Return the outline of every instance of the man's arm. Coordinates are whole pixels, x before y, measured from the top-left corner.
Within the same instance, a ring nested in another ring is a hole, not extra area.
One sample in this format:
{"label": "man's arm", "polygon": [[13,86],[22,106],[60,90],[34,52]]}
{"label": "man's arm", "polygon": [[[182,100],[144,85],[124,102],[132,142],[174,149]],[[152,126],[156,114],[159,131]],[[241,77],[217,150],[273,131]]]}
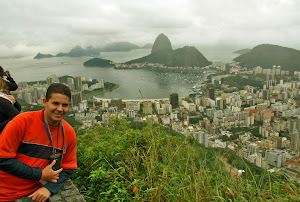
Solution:
{"label": "man's arm", "polygon": [[5,75],[7,76],[7,80],[10,82],[7,82],[8,88],[9,86],[9,91],[14,91],[18,89],[18,85],[17,84],[11,76],[10,74]]}
{"label": "man's arm", "polygon": [[51,182],[47,182],[44,186],[46,188],[50,191],[52,195],[56,194],[61,188],[67,180],[72,173],[75,172],[75,169],[65,169],[60,173],[59,178],[56,183]]}
{"label": "man's arm", "polygon": [[[58,178],[57,181],[53,182],[48,182],[45,186],[40,188],[30,195],[28,197],[32,199],[33,201],[44,202],[48,200],[50,196],[56,194],[60,189],[68,178],[69,175],[73,173],[72,169],[68,169],[70,170],[63,170],[63,171],[59,173],[59,177],[56,178]],[[52,169],[52,168],[55,163],[52,162],[48,167],[51,167],[47,169]],[[44,172],[45,168],[43,171]],[[43,175],[42,178],[43,180]]]}
{"label": "man's arm", "polygon": [[0,158],[0,170],[7,173],[11,174],[18,177],[27,179],[32,180],[38,181],[40,180],[42,175],[42,171],[40,167],[32,167],[15,159],[11,158]]}
{"label": "man's arm", "polygon": [[63,169],[62,168],[56,171],[55,172],[52,168],[54,165],[56,161],[53,161],[50,165],[46,166],[42,171],[40,167],[32,167],[15,159],[11,158],[0,158],[0,170],[18,177],[36,181],[43,180],[48,182],[52,182],[56,183],[59,178],[59,174]]}
{"label": "man's arm", "polygon": [[40,188],[30,195],[28,197],[35,201],[44,202],[52,195],[56,194],[61,188],[70,175],[76,170],[74,169],[65,169],[60,173],[59,178],[57,181],[57,183],[49,182],[45,184],[45,186]]}

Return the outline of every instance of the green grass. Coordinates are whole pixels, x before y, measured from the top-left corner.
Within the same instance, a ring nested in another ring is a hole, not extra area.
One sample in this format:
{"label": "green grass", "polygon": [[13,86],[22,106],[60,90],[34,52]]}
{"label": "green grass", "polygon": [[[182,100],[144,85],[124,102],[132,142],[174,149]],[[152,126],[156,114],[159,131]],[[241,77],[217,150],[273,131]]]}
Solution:
{"label": "green grass", "polygon": [[[202,147],[191,137],[178,136],[176,133],[170,134],[168,129],[158,125],[147,124],[140,129],[132,129],[126,120],[114,119],[111,127],[105,127],[99,126],[95,129],[78,131],[78,169],[72,180],[79,188],[83,186],[87,189],[82,193],[87,201],[291,201],[299,199],[299,187],[286,180],[262,171],[258,172],[252,169],[242,160],[227,150],[215,149]],[[237,159],[231,162],[234,166],[244,166],[246,172],[244,176],[235,178],[226,170],[224,164],[217,158],[221,155]]]}
{"label": "green grass", "polygon": [[264,80],[263,80],[257,76],[248,75],[248,78],[246,79],[239,75],[234,75],[222,79],[222,82],[229,85],[231,87],[236,87],[240,89],[241,90],[243,90],[245,86],[249,85],[254,87],[262,89],[263,88],[263,84]]}
{"label": "green grass", "polygon": [[108,83],[110,82],[105,82],[105,86],[104,88],[96,89],[92,91],[83,91],[83,100],[88,99],[92,99],[94,95],[95,96],[102,94],[106,92],[108,92],[118,88],[119,86],[118,84]]}

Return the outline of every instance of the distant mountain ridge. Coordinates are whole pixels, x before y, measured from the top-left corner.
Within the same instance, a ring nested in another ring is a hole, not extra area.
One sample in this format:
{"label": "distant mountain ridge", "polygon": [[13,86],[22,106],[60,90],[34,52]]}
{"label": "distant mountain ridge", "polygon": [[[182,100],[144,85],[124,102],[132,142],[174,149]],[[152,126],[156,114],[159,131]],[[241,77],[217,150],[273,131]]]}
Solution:
{"label": "distant mountain ridge", "polygon": [[196,66],[201,67],[206,66],[211,64],[211,62],[206,59],[201,52],[198,51],[195,47],[191,46],[185,46],[185,47],[174,50],[173,51],[171,43],[167,36],[165,36],[162,32],[156,39],[153,45],[152,49],[151,54],[137,59],[126,62],[127,64],[138,63],[158,63],[163,64],[169,66],[179,66],[183,67],[190,66]]}
{"label": "distant mountain ridge", "polygon": [[130,51],[135,49],[139,49],[140,47],[136,45],[129,42],[113,42],[115,43],[111,43],[107,45],[103,48],[101,48],[99,49],[103,52],[121,52]]}
{"label": "distant mountain ridge", "polygon": [[130,51],[136,49],[148,49],[152,48],[152,44],[147,44],[141,47],[132,43],[128,42],[114,42],[108,44],[101,48],[95,48],[91,46],[90,46],[85,49],[80,46],[77,46],[73,48],[70,52],[66,53],[59,53],[55,55],[38,53],[34,58],[35,59],[49,58],[56,57],[61,57],[65,56],[70,57],[74,57],[93,56],[99,56],[101,51],[102,52],[125,52]]}
{"label": "distant mountain ridge", "polygon": [[241,55],[233,59],[234,61],[239,62],[243,66],[251,68],[258,66],[260,66],[264,68],[271,68],[275,65],[277,66],[281,66],[283,70],[296,71],[300,69],[300,51],[290,48],[269,44],[262,44],[255,47],[248,52]]}
{"label": "distant mountain ridge", "polygon": [[56,57],[54,55],[48,54],[43,54],[39,52],[33,59],[38,59],[49,58]]}
{"label": "distant mountain ridge", "polygon": [[80,46],[76,46],[68,53],[59,53],[56,55],[55,56],[50,54],[44,54],[38,53],[33,59],[51,58],[54,57],[64,57],[62,56],[75,57],[92,56],[98,56],[100,54],[100,50],[97,48],[89,47],[85,49],[84,49]]}
{"label": "distant mountain ridge", "polygon": [[247,48],[245,49],[243,49],[235,51],[232,53],[239,54],[241,54],[239,55],[244,54],[250,51],[252,49]]}

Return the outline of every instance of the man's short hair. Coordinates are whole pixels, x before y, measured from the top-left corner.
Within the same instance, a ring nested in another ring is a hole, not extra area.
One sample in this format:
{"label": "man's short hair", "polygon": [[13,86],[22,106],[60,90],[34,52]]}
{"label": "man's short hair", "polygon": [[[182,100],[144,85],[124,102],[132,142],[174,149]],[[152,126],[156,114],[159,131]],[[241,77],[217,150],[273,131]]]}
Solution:
{"label": "man's short hair", "polygon": [[54,83],[50,85],[47,90],[46,95],[46,99],[48,102],[50,98],[53,93],[57,93],[68,96],[71,102],[71,92],[69,88],[65,85],[60,83]]}

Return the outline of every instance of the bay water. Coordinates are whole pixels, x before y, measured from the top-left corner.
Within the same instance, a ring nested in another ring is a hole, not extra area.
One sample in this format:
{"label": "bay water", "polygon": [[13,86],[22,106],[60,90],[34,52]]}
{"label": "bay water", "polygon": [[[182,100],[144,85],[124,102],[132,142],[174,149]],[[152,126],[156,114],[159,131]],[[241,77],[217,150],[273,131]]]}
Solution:
{"label": "bay water", "polygon": [[[47,76],[55,74],[59,77],[66,75],[87,77],[99,80],[102,79],[106,82],[110,82],[118,84],[119,88],[101,95],[98,97],[110,99],[114,98],[131,99],[148,99],[167,98],[172,93],[177,93],[181,97],[186,96],[193,93],[192,88],[195,84],[199,83],[205,79],[207,76],[200,71],[183,71],[161,70],[138,69],[126,70],[121,70],[108,67],[86,67],[82,64],[92,57],[79,57],[75,58],[67,57],[59,57],[39,59],[33,59],[33,57],[24,57],[20,58],[0,58],[0,64],[5,70],[9,70],[16,82],[46,80]],[[101,53],[101,58],[111,60],[119,63],[142,57],[150,54],[151,49],[138,49],[128,52],[109,52]]]}

